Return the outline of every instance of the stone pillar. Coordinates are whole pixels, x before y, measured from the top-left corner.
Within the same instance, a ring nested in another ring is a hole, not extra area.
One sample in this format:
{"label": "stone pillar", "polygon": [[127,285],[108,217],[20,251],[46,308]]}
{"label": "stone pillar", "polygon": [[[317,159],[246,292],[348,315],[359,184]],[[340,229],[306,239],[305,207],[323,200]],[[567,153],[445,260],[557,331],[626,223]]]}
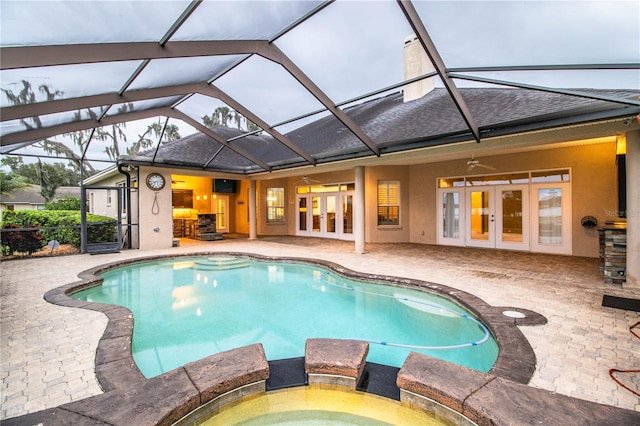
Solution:
{"label": "stone pillar", "polygon": [[626,133],[626,152],[627,206],[626,210],[627,214],[627,249],[626,272],[626,283],[625,287],[640,289],[640,260],[640,148],[640,130],[635,130]]}
{"label": "stone pillar", "polygon": [[257,239],[257,201],[256,180],[250,180],[250,184],[249,199],[248,201],[249,205],[249,239],[252,240]]}
{"label": "stone pillar", "polygon": [[357,166],[355,169],[355,185],[354,208],[354,227],[355,249],[355,253],[365,253],[365,179],[364,166]]}

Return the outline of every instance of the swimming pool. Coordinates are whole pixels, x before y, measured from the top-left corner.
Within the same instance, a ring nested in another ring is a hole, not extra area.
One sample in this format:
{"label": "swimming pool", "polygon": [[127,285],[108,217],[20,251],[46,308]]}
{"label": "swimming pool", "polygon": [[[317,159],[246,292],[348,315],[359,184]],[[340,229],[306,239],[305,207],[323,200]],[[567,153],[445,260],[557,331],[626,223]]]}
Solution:
{"label": "swimming pool", "polygon": [[257,342],[262,343],[269,360],[304,356],[304,344],[307,338],[327,337],[366,340],[372,342],[367,361],[400,367],[409,352],[413,350],[483,371],[489,371],[497,358],[498,347],[487,328],[457,303],[441,296],[399,286],[365,282],[345,278],[322,266],[304,263],[251,259],[244,257],[214,256],[192,256],[137,263],[110,269],[100,274],[103,284],[72,294],[75,299],[126,306],[134,314],[133,355],[138,367],[146,377],[153,377],[176,367],[214,353]]}

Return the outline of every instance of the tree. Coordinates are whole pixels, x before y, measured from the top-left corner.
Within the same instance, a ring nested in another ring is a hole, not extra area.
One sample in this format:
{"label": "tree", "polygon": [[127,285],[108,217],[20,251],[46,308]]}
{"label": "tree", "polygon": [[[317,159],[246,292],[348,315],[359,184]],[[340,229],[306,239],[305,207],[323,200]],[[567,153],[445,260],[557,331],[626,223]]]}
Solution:
{"label": "tree", "polygon": [[0,194],[11,197],[14,191],[21,190],[29,186],[25,178],[16,174],[12,173],[6,173],[0,169]]}
{"label": "tree", "polygon": [[[69,133],[64,135],[72,140],[73,146],[51,139],[44,139],[32,145],[41,148],[44,152],[69,159],[69,167],[80,175],[80,167],[85,178],[97,172],[89,161],[84,161],[85,154],[92,140],[107,142],[104,151],[111,160],[117,160],[123,152],[122,145],[127,143],[126,123],[119,123],[110,126],[96,127],[95,131],[85,130]],[[22,87],[15,92],[10,89],[1,89],[11,105],[23,105],[59,99],[65,94],[44,84],[38,87],[39,93],[44,96],[38,96],[29,81],[21,80]],[[127,154],[134,155],[142,150],[152,147],[155,143],[148,135],[153,134],[158,138],[163,126],[159,122],[152,123],[143,135],[138,135],[138,140],[126,149]],[[97,121],[99,117],[94,110],[88,108],[84,110],[79,110],[74,113],[74,121],[81,121],[90,118]],[[169,125],[165,130],[163,141],[171,141],[180,138],[177,125]],[[35,129],[43,126],[39,117],[32,117],[19,120],[28,129]],[[125,114],[134,110],[133,103],[127,103],[119,106],[117,113]]]}
{"label": "tree", "polygon": [[[151,123],[143,134],[138,136],[138,141],[127,149],[127,155],[134,155],[142,151],[150,149],[158,142],[157,139],[162,135],[163,140],[159,142],[163,144],[170,141],[174,141],[181,138],[178,126],[172,124],[166,126],[163,136],[162,134],[164,126],[161,121],[161,118],[158,118],[158,121]],[[153,140],[151,137],[153,135]]]}
{"label": "tree", "polygon": [[241,130],[249,132],[260,130],[260,127],[236,111],[225,106],[223,106],[215,109],[212,114],[201,117],[203,123],[206,127],[211,128],[220,125],[227,127],[233,122],[238,130]]}
{"label": "tree", "polygon": [[[9,89],[2,89],[2,91],[11,105],[25,105],[37,102],[57,100],[63,96],[63,91],[55,90],[44,84],[39,86],[39,92],[44,95],[44,99],[39,99],[30,82],[26,80],[21,81],[22,87],[16,92]],[[50,139],[44,139],[32,145],[40,148],[48,154],[54,154],[70,159],[69,166],[78,173],[83,166],[85,175],[90,176],[96,172],[89,162],[81,161],[81,156],[75,153],[74,150],[63,143]],[[74,132],[67,135],[74,141],[74,144],[82,149],[86,144],[88,137],[88,132]],[[33,129],[42,128],[42,123],[38,116],[20,119],[20,123],[28,129]],[[79,120],[81,116],[80,110],[75,114],[74,119]]]}
{"label": "tree", "polygon": [[56,190],[61,186],[79,186],[79,176],[75,171],[71,170],[61,163],[44,163],[39,160],[35,163],[25,164],[21,157],[3,158],[1,163],[6,166],[10,167],[12,173],[16,175],[24,178],[25,182],[41,186],[41,194],[47,201],[51,201],[55,195]]}

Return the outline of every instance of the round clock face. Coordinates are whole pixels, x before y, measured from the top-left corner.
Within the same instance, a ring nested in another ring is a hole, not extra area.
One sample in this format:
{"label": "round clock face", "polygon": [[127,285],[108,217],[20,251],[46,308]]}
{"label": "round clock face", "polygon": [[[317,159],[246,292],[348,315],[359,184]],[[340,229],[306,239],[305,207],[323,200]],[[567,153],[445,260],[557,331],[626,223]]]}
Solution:
{"label": "round clock face", "polygon": [[146,182],[148,187],[151,189],[155,190],[159,190],[163,188],[165,184],[165,181],[163,176],[157,173],[152,173],[148,175]]}

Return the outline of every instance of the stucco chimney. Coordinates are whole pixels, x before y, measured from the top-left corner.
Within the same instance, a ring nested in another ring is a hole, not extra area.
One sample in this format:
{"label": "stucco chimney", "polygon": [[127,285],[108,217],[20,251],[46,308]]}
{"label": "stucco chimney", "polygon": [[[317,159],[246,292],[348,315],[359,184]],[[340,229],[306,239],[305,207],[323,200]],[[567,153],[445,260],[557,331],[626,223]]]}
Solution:
{"label": "stucco chimney", "polygon": [[[434,71],[435,69],[418,39],[415,35],[410,35],[404,39],[404,77],[405,81]],[[403,100],[406,102],[421,98],[433,90],[434,86],[434,77],[430,77],[404,86],[403,91]]]}

